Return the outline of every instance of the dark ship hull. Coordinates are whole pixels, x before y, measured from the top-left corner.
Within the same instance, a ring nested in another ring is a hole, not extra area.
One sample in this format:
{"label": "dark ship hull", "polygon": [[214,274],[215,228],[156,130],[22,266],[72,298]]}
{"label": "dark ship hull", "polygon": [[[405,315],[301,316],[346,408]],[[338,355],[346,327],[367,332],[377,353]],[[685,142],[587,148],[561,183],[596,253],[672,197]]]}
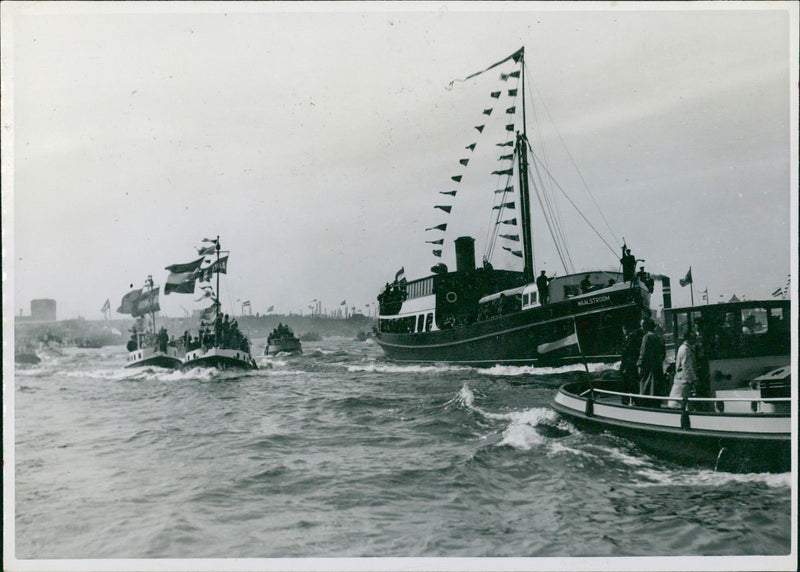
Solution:
{"label": "dark ship hull", "polygon": [[642,293],[638,285],[632,287],[622,284],[607,292],[589,293],[571,300],[514,312],[493,318],[450,328],[426,332],[404,333],[379,332],[376,338],[390,360],[406,362],[444,362],[483,366],[498,364],[517,365],[555,365],[580,361],[609,362],[618,360],[623,339],[622,325],[635,326],[641,318],[647,295]]}
{"label": "dark ship hull", "polygon": [[185,370],[196,368],[238,369],[247,370],[253,370],[258,369],[256,363],[253,359],[248,351],[215,347],[211,347],[206,349],[198,349],[187,352],[181,368]]}
{"label": "dark ship hull", "polygon": [[284,353],[295,355],[302,354],[302,346],[300,340],[295,337],[286,337],[270,341],[265,348],[265,355],[274,355]]}

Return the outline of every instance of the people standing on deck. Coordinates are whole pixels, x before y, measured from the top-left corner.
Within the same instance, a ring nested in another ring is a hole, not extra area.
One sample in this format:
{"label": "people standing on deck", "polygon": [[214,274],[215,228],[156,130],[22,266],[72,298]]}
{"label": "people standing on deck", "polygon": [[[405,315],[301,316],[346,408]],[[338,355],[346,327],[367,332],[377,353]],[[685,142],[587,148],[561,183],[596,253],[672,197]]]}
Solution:
{"label": "people standing on deck", "polygon": [[[637,364],[639,368],[640,378],[640,384],[639,393],[643,395],[666,395],[663,371],[663,362],[666,356],[665,343],[658,335],[654,333],[655,323],[651,318],[646,318],[643,322],[642,326],[645,333],[643,337]],[[654,401],[652,405],[656,407],[660,406],[660,402]]]}
{"label": "people standing on deck", "polygon": [[630,249],[623,243],[622,252],[622,256],[620,260],[623,272],[623,281],[628,282],[633,280],[635,274],[636,258],[631,253]]}
{"label": "people standing on deck", "polygon": [[592,288],[592,284],[590,278],[591,274],[587,274],[584,278],[580,283],[581,293],[585,293],[589,292]]}
{"label": "people standing on deck", "polygon": [[[621,356],[620,373],[622,377],[623,387],[623,392],[628,393],[638,393],[639,385],[639,378],[637,366],[642,340],[644,333],[640,325],[632,327],[623,324],[623,332],[625,336]],[[623,397],[623,403],[628,403],[629,398]]]}
{"label": "people standing on deck", "polygon": [[555,277],[547,277],[546,272],[542,270],[539,277],[536,278],[536,283],[542,307],[543,306],[549,304],[549,282]]}
{"label": "people standing on deck", "polygon": [[696,395],[696,387],[698,382],[696,353],[693,345],[696,339],[694,332],[690,327],[685,331],[682,343],[677,352],[675,364],[675,375],[669,397],[676,399],[668,401],[668,407],[675,408],[681,407],[681,401],[686,397],[690,397]]}

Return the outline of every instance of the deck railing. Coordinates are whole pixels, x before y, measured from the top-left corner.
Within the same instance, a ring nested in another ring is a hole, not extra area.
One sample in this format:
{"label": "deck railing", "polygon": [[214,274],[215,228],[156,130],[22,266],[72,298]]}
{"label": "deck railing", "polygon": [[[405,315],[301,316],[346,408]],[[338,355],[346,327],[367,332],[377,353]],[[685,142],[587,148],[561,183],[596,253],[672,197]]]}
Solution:
{"label": "deck railing", "polygon": [[[671,401],[686,402],[687,404],[696,403],[713,403],[716,405],[721,402],[779,403],[784,403],[789,404],[791,401],[791,397],[766,398],[760,396],[744,397],[690,397],[682,398],[621,392],[603,389],[593,388],[589,388],[579,394],[579,397],[584,397],[591,393],[608,395],[653,401]],[[681,409],[679,408],[670,408],[673,409]]]}

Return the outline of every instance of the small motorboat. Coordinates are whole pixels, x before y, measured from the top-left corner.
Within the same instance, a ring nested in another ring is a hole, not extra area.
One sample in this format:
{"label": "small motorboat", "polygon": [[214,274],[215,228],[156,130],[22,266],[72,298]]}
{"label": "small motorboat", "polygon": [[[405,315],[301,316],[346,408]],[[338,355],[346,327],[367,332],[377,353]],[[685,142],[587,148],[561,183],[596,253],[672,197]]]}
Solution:
{"label": "small motorboat", "polygon": [[302,345],[300,341],[286,325],[280,324],[271,332],[268,338],[264,354],[270,356],[281,354],[297,355],[302,354]]}
{"label": "small motorboat", "polygon": [[615,379],[593,384],[590,380],[567,383],[559,388],[552,407],[579,426],[611,431],[629,438],[646,450],[681,462],[732,472],[786,472],[791,470],[791,368],[789,364],[789,301],[770,300],[729,303],[667,310],[667,321],[671,320],[674,332],[689,325],[697,331],[704,356],[702,370],[697,373],[708,381],[709,389],[704,396],[688,397],[679,400],[665,396],[642,395],[625,392]]}

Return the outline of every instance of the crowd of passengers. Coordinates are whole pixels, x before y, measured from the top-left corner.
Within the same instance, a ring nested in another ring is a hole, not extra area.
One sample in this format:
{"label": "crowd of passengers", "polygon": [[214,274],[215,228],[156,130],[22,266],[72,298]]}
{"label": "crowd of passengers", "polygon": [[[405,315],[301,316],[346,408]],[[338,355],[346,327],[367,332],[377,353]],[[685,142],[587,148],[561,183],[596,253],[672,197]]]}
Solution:
{"label": "crowd of passengers", "polygon": [[268,337],[267,343],[271,343],[275,339],[287,337],[292,337],[293,334],[288,325],[284,325],[280,322],[277,327],[273,329],[273,330]]}
{"label": "crowd of passengers", "polygon": [[181,342],[186,352],[202,348],[206,350],[212,347],[237,350],[249,352],[249,339],[239,331],[237,320],[229,318],[226,313],[223,317],[218,313],[213,323],[201,320],[200,329],[197,336],[192,337],[188,331],[184,332]]}

